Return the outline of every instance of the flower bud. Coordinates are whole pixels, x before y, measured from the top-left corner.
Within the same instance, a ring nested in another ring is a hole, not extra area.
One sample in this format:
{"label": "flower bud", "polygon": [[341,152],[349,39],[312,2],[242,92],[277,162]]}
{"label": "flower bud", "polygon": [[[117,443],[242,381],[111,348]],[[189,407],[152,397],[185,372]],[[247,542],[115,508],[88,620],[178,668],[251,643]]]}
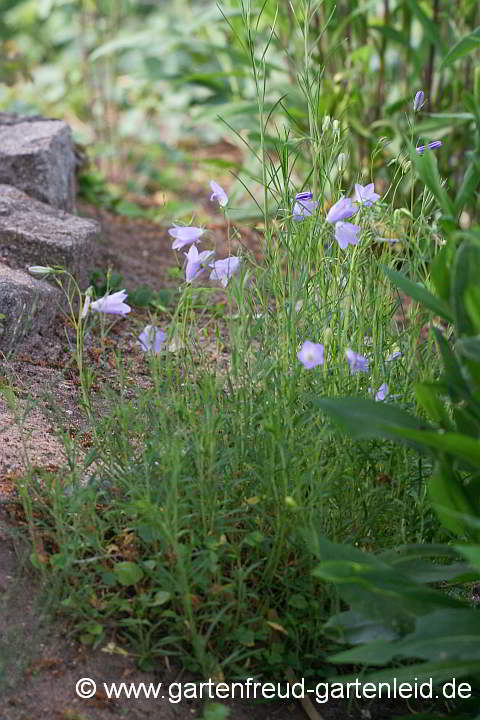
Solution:
{"label": "flower bud", "polygon": [[326,115],[323,120],[322,127],[322,132],[326,132],[329,128],[331,123],[331,120],[330,115]]}
{"label": "flower bud", "polygon": [[347,155],[343,152],[338,155],[337,160],[337,166],[339,173],[343,173],[346,167],[347,161]]}
{"label": "flower bud", "polygon": [[41,277],[46,277],[56,271],[53,268],[48,266],[29,266],[28,271],[31,275]]}
{"label": "flower bud", "polygon": [[414,100],[413,107],[414,112],[417,112],[423,107],[424,103],[424,92],[421,90],[416,93]]}

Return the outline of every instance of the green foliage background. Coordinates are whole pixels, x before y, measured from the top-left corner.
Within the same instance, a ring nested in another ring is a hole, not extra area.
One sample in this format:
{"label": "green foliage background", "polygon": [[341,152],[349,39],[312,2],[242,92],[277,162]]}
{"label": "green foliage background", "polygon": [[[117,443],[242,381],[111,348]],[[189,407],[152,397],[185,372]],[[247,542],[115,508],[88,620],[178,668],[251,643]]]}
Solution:
{"label": "green foliage background", "polygon": [[[309,113],[336,118],[349,129],[348,150],[352,173],[372,173],[388,182],[397,171],[405,175],[402,192],[409,193],[408,156],[401,155],[405,139],[412,135],[407,118],[415,91],[423,88],[427,100],[421,122],[414,128],[418,143],[441,138],[446,146],[440,160],[440,173],[452,183],[461,183],[464,170],[463,155],[469,150],[480,97],[480,13],[476,0],[418,2],[414,0],[326,1],[291,5],[288,1],[257,3],[234,0],[224,3],[178,1],[174,3],[132,0],[4,0],[0,22],[1,57],[0,78],[0,108],[29,113],[40,112],[64,117],[73,127],[78,140],[93,145],[96,159],[112,178],[118,176],[121,167],[137,153],[156,158],[180,141],[193,136],[197,143],[212,142],[224,134],[236,142],[257,146],[260,140],[256,82],[251,73],[251,57],[256,58],[260,84],[265,88],[264,109],[267,114],[276,106],[275,123],[267,123],[265,143],[274,152],[278,127],[282,124],[301,160],[311,163],[311,150],[305,146],[309,131]],[[243,32],[245,14],[252,18],[257,31],[254,39]],[[256,177],[254,161],[243,170]],[[217,122],[220,115],[231,129]]]}

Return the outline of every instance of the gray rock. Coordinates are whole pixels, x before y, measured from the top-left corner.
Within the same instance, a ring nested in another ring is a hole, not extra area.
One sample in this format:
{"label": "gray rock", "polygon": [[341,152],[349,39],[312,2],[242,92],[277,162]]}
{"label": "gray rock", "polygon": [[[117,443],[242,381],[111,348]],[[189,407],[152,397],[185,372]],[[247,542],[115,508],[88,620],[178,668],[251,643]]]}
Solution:
{"label": "gray rock", "polygon": [[73,274],[83,290],[88,283],[88,272],[94,264],[94,257],[101,226],[96,221],[78,217],[35,200],[16,188],[8,185],[0,185],[0,261],[5,261],[10,267],[21,268],[31,265],[62,265]]}
{"label": "gray rock", "polygon": [[62,301],[62,293],[59,289],[45,281],[32,278],[28,273],[10,268],[0,263],[0,317],[0,341],[0,351],[6,353],[25,340],[26,336],[44,329],[50,324]]}
{"label": "gray rock", "polygon": [[64,121],[34,117],[20,117],[13,113],[0,113],[0,183],[12,185],[22,190],[31,196],[51,205],[71,212],[75,211],[75,157],[71,131],[69,127]]}

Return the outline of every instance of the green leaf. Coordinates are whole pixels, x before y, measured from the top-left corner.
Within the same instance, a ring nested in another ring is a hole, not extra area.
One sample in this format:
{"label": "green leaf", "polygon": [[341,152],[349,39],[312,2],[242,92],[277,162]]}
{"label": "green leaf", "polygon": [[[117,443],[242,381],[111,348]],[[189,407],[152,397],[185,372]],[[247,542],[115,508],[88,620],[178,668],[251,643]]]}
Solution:
{"label": "green leaf", "polygon": [[459,458],[476,467],[480,467],[480,443],[475,439],[457,433],[431,430],[415,418],[393,406],[377,403],[372,400],[360,398],[314,398],[312,402],[327,412],[355,438],[362,438],[385,437],[390,439],[401,440],[417,448],[426,448],[442,453],[447,453]]}
{"label": "green leaf", "polygon": [[323,629],[328,637],[340,642],[353,645],[378,641],[387,642],[398,639],[398,633],[392,628],[378,620],[373,620],[359,613],[352,611],[345,611],[331,617],[324,626]]}
{"label": "green leaf", "polygon": [[473,198],[480,183],[480,159],[476,158],[472,158],[466,170],[461,184],[457,192],[455,200],[455,210],[458,215],[461,212],[464,206]]}
{"label": "green leaf", "polygon": [[448,343],[438,328],[434,328],[433,331],[437,345],[441,355],[444,368],[443,383],[445,384],[451,399],[455,401],[464,400],[471,404],[472,399],[470,389],[462,373],[462,370],[458,360],[452,351]]}
{"label": "green leaf", "polygon": [[439,30],[439,24],[435,22],[425,13],[420,4],[415,0],[407,0],[407,3],[413,13],[421,23],[425,34],[425,35],[433,46],[434,45],[443,55],[446,51],[445,44]]}
{"label": "green leaf", "polygon": [[477,362],[480,362],[480,336],[474,336],[476,337],[463,338],[459,339],[455,344],[455,349],[460,353],[465,356]]}
{"label": "green leaf", "polygon": [[456,254],[454,262],[451,295],[451,304],[455,314],[455,322],[456,330],[459,335],[473,335],[475,331],[467,310],[465,303],[465,294],[470,286],[474,287],[478,285],[478,279],[480,275],[480,245],[467,242],[461,245]]}
{"label": "green leaf", "polygon": [[445,429],[453,429],[444,401],[440,396],[445,393],[439,384],[431,383],[418,383],[415,387],[415,393],[417,401],[432,421],[439,425]]}
{"label": "green leaf", "polygon": [[420,302],[437,315],[441,317],[449,322],[453,322],[453,316],[447,304],[435,296],[423,287],[413,282],[401,273],[387,268],[383,268],[386,274],[394,284],[415,300]]}
{"label": "green leaf", "polygon": [[455,207],[443,185],[438,169],[437,160],[434,152],[426,147],[423,154],[418,154],[415,148],[410,147],[411,158],[419,176],[425,184],[432,192],[445,215],[455,216]]}
{"label": "green leaf", "polygon": [[466,557],[469,562],[476,567],[480,568],[480,545],[470,545],[472,546],[464,545],[456,545],[455,547],[460,553]]}
{"label": "green leaf", "polygon": [[480,334],[480,287],[476,286],[470,286],[467,290],[464,298],[467,311],[470,319],[474,327],[476,334]]}
{"label": "green leaf", "polygon": [[453,243],[449,243],[441,248],[434,258],[430,270],[431,279],[438,297],[444,302],[448,303],[450,299],[450,267],[455,248]]}
{"label": "green leaf", "polygon": [[119,583],[124,586],[134,585],[142,579],[144,575],[142,568],[137,564],[129,561],[117,562],[113,569]]}
{"label": "green leaf", "polygon": [[[359,398],[314,398],[312,402],[328,413],[355,438],[387,437],[391,439],[398,440],[404,430],[415,431],[423,427],[429,428],[419,420],[393,405],[379,403],[369,399]],[[414,442],[413,444],[418,448],[423,445]]]}
{"label": "green leaf", "polygon": [[[362,681],[379,682],[392,682],[393,675],[396,679],[397,683],[406,682],[411,682],[412,678],[416,678],[418,682],[428,682],[432,680],[434,684],[459,678],[477,675],[480,673],[480,660],[468,661],[458,661],[431,662],[426,662],[397,667],[394,670],[390,669],[383,670],[362,676]],[[347,675],[340,678],[336,676],[334,681],[341,682],[345,685],[358,679],[358,675]],[[335,657],[334,662],[344,662],[344,660],[337,659],[340,654]],[[327,659],[332,660],[332,656]]]}
{"label": "green leaf", "polygon": [[455,62],[476,49],[480,49],[480,26],[471,33],[461,38],[447,54],[442,63],[440,70],[441,70],[451,65]]}
{"label": "green leaf", "polygon": [[[461,514],[475,514],[475,509],[470,502],[467,493],[450,466],[444,462],[438,462],[433,473],[429,479],[428,484],[429,495],[440,520],[445,527],[452,532],[458,535],[463,535],[466,530],[465,525],[461,519]],[[452,509],[456,515],[450,514]]]}
{"label": "green leaf", "polygon": [[375,659],[374,652],[380,651],[382,663],[389,662],[395,658],[402,658],[409,659],[414,658],[427,660],[435,662],[454,662],[477,661],[479,656],[478,641],[480,634],[480,614],[472,609],[452,609],[438,609],[417,619],[415,631],[409,634],[400,641],[394,642],[385,647],[383,643],[375,642],[363,647],[339,653],[331,658],[334,662],[363,663],[380,664]]}
{"label": "green leaf", "polygon": [[170,592],[166,591],[159,591],[155,593],[153,600],[152,605],[156,606],[158,605],[162,605],[170,601],[172,595]]}

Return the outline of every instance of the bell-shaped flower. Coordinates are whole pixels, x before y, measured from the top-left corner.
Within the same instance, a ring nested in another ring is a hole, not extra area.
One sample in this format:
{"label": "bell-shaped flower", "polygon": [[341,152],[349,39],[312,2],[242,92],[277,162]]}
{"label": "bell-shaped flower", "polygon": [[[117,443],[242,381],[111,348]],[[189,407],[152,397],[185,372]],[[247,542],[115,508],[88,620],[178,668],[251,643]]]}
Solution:
{"label": "bell-shaped flower", "polygon": [[351,217],[357,212],[358,208],[355,206],[350,198],[342,198],[334,204],[330,209],[326,217],[327,222],[332,223],[336,223]]}
{"label": "bell-shaped flower", "polygon": [[358,372],[368,372],[369,367],[369,363],[368,358],[351,350],[352,349],[347,349],[346,354],[351,373],[354,374]]}
{"label": "bell-shaped flower", "polygon": [[360,226],[351,223],[339,221],[335,225],[335,237],[338,242],[341,249],[346,249],[349,244],[355,245],[359,242],[358,234],[361,229]]}
{"label": "bell-shaped flower", "polygon": [[313,200],[313,193],[308,191],[296,194],[292,215],[293,220],[297,221],[301,221],[312,215],[319,203]]}
{"label": "bell-shaped flower", "polygon": [[362,204],[366,206],[370,206],[379,199],[380,199],[380,195],[374,192],[374,183],[370,183],[369,185],[363,186],[359,184],[355,184],[355,194],[357,203]]}
{"label": "bell-shaped flower", "polygon": [[217,183],[214,180],[210,181],[210,186],[212,190],[212,194],[209,201],[212,201],[216,199],[221,207],[225,207],[228,202],[228,196],[224,189]]}
{"label": "bell-shaped flower", "polygon": [[383,383],[378,390],[375,395],[375,401],[379,402],[385,400],[385,399],[389,393],[388,385],[387,383]]}
{"label": "bell-shaped flower", "polygon": [[[124,302],[126,299],[128,294],[125,289],[106,296],[93,302],[89,302],[89,305],[92,310],[99,312],[124,316],[131,311],[131,307]],[[85,305],[90,298],[87,294]]]}
{"label": "bell-shaped flower", "polygon": [[307,340],[303,344],[297,355],[298,360],[308,369],[312,369],[319,365],[324,365],[324,344],[314,343]]}
{"label": "bell-shaped flower", "polygon": [[199,253],[195,245],[191,245],[188,253],[184,253],[187,259],[185,270],[185,279],[187,283],[191,282],[205,269],[201,266],[205,264],[210,260],[214,254],[214,251],[203,251]]}
{"label": "bell-shaped flower", "polygon": [[152,325],[147,325],[139,336],[139,342],[142,348],[145,352],[150,351],[156,353],[160,352],[165,341],[166,336],[164,331]]}
{"label": "bell-shaped flower", "polygon": [[239,270],[242,260],[238,257],[233,256],[210,263],[209,266],[213,269],[209,277],[212,280],[216,280],[220,281],[223,287],[227,286],[229,279]]}
{"label": "bell-shaped flower", "polygon": [[386,358],[386,362],[391,362],[403,356],[403,352],[399,351],[394,351]]}
{"label": "bell-shaped flower", "polygon": [[198,241],[205,231],[201,228],[190,226],[176,226],[168,230],[169,235],[175,239],[172,245],[172,250],[177,250],[187,245]]}

